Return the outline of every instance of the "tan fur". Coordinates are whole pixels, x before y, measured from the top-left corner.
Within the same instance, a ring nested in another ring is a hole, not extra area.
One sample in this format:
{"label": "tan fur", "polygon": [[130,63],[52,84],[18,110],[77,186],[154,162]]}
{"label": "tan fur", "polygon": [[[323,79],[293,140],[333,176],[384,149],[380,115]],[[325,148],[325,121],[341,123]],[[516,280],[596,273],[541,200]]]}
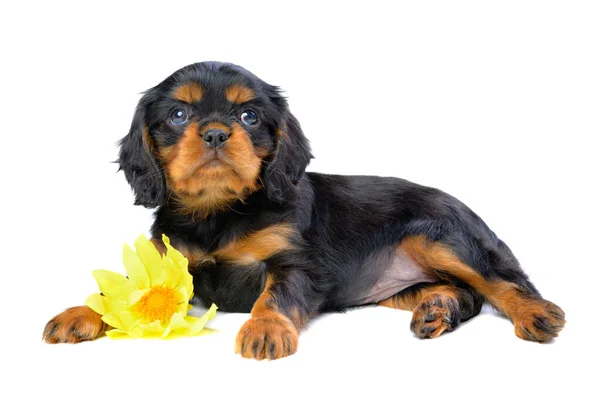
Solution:
{"label": "tan fur", "polygon": [[172,97],[175,99],[188,103],[199,102],[203,96],[203,92],[201,87],[199,83],[194,82],[190,82],[177,87],[173,90]]}
{"label": "tan fur", "polygon": [[[175,194],[182,211],[203,218],[220,210],[226,209],[230,204],[237,200],[243,200],[251,193],[259,188],[259,176],[262,158],[266,153],[257,152],[245,130],[239,124],[234,123],[227,143],[218,151],[220,164],[210,164],[214,159],[215,152],[207,149],[206,143],[202,140],[197,122],[192,122],[188,126],[179,140],[174,146],[163,148],[159,152],[167,173],[167,183]],[[225,126],[217,123],[215,127],[222,128]]]}
{"label": "tan fur", "polygon": [[49,321],[44,329],[43,338],[47,343],[75,343],[88,340],[93,340],[104,334],[109,327],[102,320],[100,315],[87,306],[79,306],[70,308],[59,314]]}
{"label": "tan fur", "polygon": [[488,280],[470,267],[465,264],[448,248],[442,244],[434,242],[423,236],[414,236],[404,239],[401,245],[404,250],[413,257],[415,261],[432,274],[437,274],[441,280],[443,276],[439,272],[451,275],[458,278],[471,286],[487,299],[495,308],[509,317],[515,326],[515,333],[521,338],[543,342],[550,340],[556,333],[549,334],[541,329],[533,328],[536,318],[543,318],[548,320],[556,331],[560,330],[564,324],[564,314],[559,307],[545,300],[528,296],[518,289],[516,284],[504,281]]}
{"label": "tan fur", "polygon": [[245,86],[238,84],[230,86],[225,90],[225,95],[227,100],[232,103],[237,104],[241,104],[249,101],[255,98],[256,96],[253,90]]}
{"label": "tan fur", "polygon": [[274,281],[270,275],[267,275],[267,280],[262,293],[254,305],[251,312],[251,317],[241,328],[236,338],[235,348],[235,352],[240,354],[246,358],[254,358],[260,360],[267,359],[272,360],[291,355],[297,351],[299,333],[293,322],[279,310],[270,291],[270,288]]}
{"label": "tan fur", "polygon": [[211,122],[207,124],[203,124],[202,128],[199,133],[200,133],[200,136],[204,136],[205,132],[211,129],[220,129],[224,131],[229,135],[231,134],[230,129],[224,124],[220,122]]}
{"label": "tan fur", "polygon": [[436,272],[443,272],[456,277],[470,285],[483,295],[496,307],[501,311],[508,315],[516,304],[512,303],[513,299],[520,298],[516,301],[522,301],[526,300],[518,294],[516,285],[505,281],[490,281],[486,279],[470,267],[466,265],[448,248],[441,244],[429,240],[423,236],[413,236],[405,239],[400,246],[408,253],[423,267],[433,274],[439,274]]}
{"label": "tan fur", "polygon": [[[288,224],[276,224],[253,232],[245,236],[231,241],[223,247],[211,253],[206,253],[196,247],[178,244],[175,248],[189,260],[189,264],[192,268],[200,266],[207,263],[214,263],[216,259],[232,264],[244,266],[255,265],[260,262],[279,252],[292,249],[293,245],[290,241],[291,237],[295,234],[295,229]],[[161,239],[150,239],[161,253],[165,253],[166,249]]]}
{"label": "tan fur", "polygon": [[400,293],[378,303],[379,306],[389,307],[391,308],[412,311],[422,302],[424,298],[430,295],[439,295],[452,298],[457,299],[459,295],[458,290],[454,287],[441,284],[437,285],[427,286],[417,291],[411,291],[404,293]]}
{"label": "tan fur", "polygon": [[262,261],[275,254],[293,247],[289,239],[294,235],[295,229],[288,224],[276,224],[254,232],[240,239],[235,240],[229,243],[224,247],[210,254],[217,258],[221,258],[233,263],[241,265],[250,265]]}

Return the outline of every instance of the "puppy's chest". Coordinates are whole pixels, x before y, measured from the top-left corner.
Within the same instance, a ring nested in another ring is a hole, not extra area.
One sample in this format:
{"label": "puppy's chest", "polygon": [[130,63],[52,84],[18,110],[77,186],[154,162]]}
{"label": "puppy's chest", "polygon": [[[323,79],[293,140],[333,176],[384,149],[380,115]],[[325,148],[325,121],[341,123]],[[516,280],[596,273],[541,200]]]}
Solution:
{"label": "puppy's chest", "polygon": [[293,229],[288,225],[272,225],[228,240],[223,240],[216,248],[208,249],[193,241],[173,240],[173,244],[189,261],[189,269],[194,279],[194,290],[196,299],[201,301],[205,306],[209,306],[214,302],[221,310],[231,312],[249,312],[264,286],[266,275],[265,260],[283,251],[290,250],[293,246],[290,240],[293,234]]}
{"label": "puppy's chest", "polygon": [[295,230],[288,224],[277,224],[254,230],[225,240],[221,240],[216,248],[208,248],[193,240],[187,239],[179,239],[173,244],[189,260],[190,268],[202,267],[208,264],[225,264],[233,266],[251,267],[260,265],[265,260],[279,253],[294,248],[291,239]]}

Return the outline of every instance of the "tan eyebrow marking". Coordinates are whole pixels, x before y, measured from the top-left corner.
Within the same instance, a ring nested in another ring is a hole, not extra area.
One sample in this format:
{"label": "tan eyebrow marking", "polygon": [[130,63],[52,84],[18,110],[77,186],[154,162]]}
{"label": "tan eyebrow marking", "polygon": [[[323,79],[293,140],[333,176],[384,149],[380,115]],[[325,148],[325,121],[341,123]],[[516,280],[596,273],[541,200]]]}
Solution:
{"label": "tan eyebrow marking", "polygon": [[255,92],[251,89],[243,85],[237,84],[228,87],[225,91],[225,95],[228,101],[235,104],[239,104],[244,103],[253,99],[256,97]]}
{"label": "tan eyebrow marking", "polygon": [[174,89],[173,94],[173,98],[188,103],[198,102],[202,99],[203,93],[200,84],[195,82],[192,82],[181,85]]}

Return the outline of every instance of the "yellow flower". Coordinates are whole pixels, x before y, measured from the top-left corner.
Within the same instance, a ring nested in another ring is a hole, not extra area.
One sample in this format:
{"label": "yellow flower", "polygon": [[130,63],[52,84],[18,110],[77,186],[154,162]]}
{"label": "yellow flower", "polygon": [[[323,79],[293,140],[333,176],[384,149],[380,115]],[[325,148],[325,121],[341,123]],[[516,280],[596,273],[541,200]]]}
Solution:
{"label": "yellow flower", "polygon": [[189,302],[193,295],[193,282],[188,270],[188,260],[179,252],[171,246],[167,236],[161,236],[168,251],[162,256],[151,242],[142,235],[135,242],[135,252],[125,244],[123,251],[123,261],[128,277],[108,270],[95,270],[93,275],[102,294],[96,293],[89,296],[85,304],[102,316],[102,320],[114,328],[106,332],[110,338],[125,337],[156,337],[163,338],[180,335],[192,336],[200,334],[208,320],[215,317],[217,307],[213,304],[201,318],[186,315],[192,307]]}

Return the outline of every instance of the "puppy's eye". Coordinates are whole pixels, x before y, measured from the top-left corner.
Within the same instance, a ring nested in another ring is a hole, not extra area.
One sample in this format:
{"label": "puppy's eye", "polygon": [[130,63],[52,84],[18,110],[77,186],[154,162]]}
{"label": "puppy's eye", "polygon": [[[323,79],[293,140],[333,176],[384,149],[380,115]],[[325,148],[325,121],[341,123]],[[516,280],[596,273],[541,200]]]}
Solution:
{"label": "puppy's eye", "polygon": [[250,110],[243,111],[240,117],[241,121],[246,125],[251,126],[256,125],[258,122],[258,117],[255,112],[254,112]]}
{"label": "puppy's eye", "polygon": [[187,112],[183,109],[175,109],[171,114],[170,118],[170,122],[174,125],[180,125],[186,122],[187,120]]}

